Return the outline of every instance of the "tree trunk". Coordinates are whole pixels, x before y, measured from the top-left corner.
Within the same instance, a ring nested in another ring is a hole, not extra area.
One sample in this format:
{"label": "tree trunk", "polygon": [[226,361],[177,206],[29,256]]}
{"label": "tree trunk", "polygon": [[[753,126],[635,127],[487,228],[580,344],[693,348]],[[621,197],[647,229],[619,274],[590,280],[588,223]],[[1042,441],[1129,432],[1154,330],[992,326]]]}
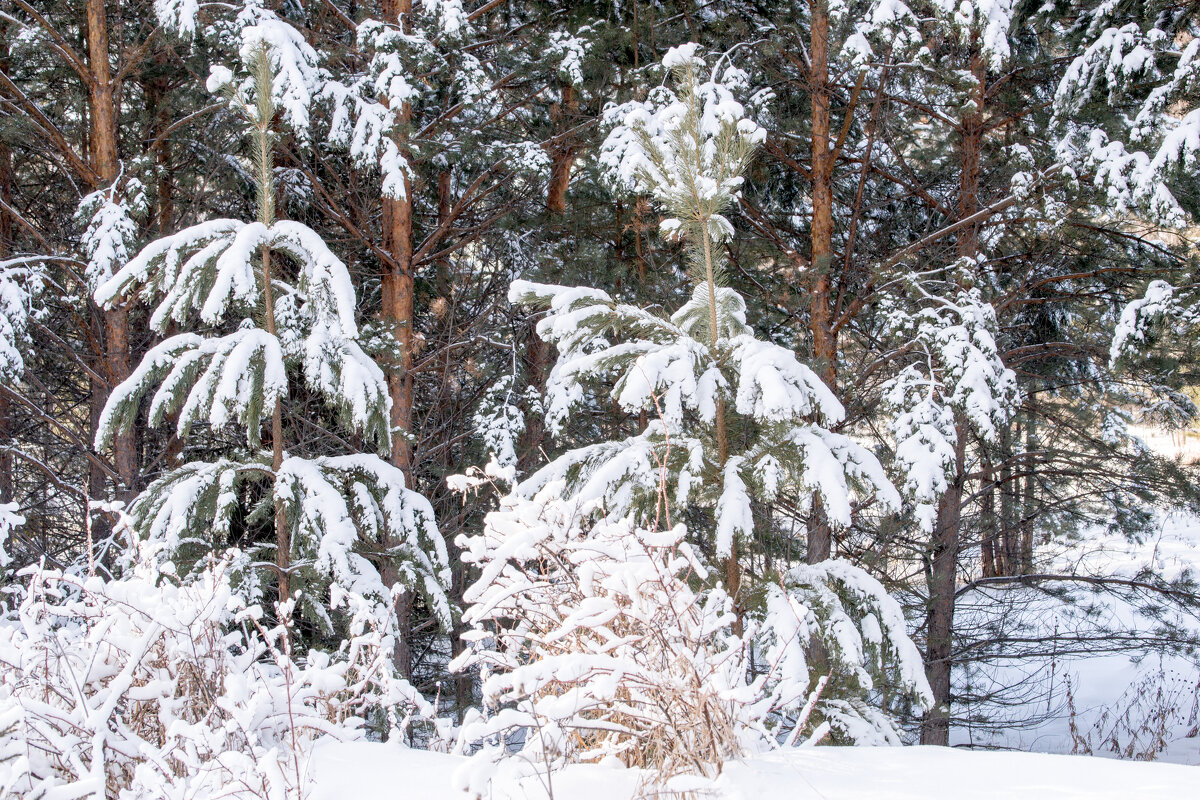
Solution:
{"label": "tree trunk", "polygon": [[392,403],[391,415],[392,437],[391,462],[403,472],[409,489],[413,487],[412,421],[415,301],[412,262],[413,247],[411,182],[405,178],[406,197],[402,199],[385,198],[383,202],[384,246],[394,262],[385,266],[381,282],[382,316],[394,342],[393,353],[386,363],[387,380]]}
{"label": "tree trunk", "polygon": [[[167,132],[173,121],[166,103],[169,85],[168,79],[156,76],[142,83],[148,109],[156,109],[151,135],[155,144],[152,149],[155,162],[156,199],[155,220],[158,233],[163,236],[173,233],[175,226],[175,209],[174,184],[171,160],[171,142]],[[155,59],[156,67],[164,65],[166,60],[165,55],[161,53]]]}
{"label": "tree trunk", "polygon": [[[382,322],[394,341],[393,354],[383,363],[392,404],[390,422],[392,431],[391,463],[403,473],[407,488],[415,488],[412,437],[414,388],[413,383],[415,304],[413,265],[413,185],[407,174],[403,180],[404,197],[400,198],[385,197],[382,201],[383,245],[391,257],[391,263],[384,265],[381,277]],[[393,657],[398,672],[407,679],[412,677],[412,612],[414,599],[410,588],[397,595],[395,606],[399,631]],[[412,0],[383,0],[384,21],[400,24],[406,33],[411,27]],[[402,154],[410,156],[407,138],[412,115],[411,105],[406,103],[397,112],[398,125],[397,142]],[[399,572],[390,555],[385,557],[382,572],[385,585],[393,586],[399,582]],[[394,537],[389,532],[384,541],[386,549],[396,545]]]}
{"label": "tree trunk", "polygon": [[[975,51],[971,59],[972,72],[977,80],[974,111],[964,116],[961,124],[960,181],[958,208],[960,220],[968,218],[980,211],[979,190],[981,170],[981,148],[984,129],[982,111],[985,101],[984,91],[986,75],[982,57]],[[978,253],[978,222],[960,230],[957,235],[957,253],[960,258],[975,258]]]}
{"label": "tree trunk", "polygon": [[[535,390],[540,396],[544,396],[545,383],[550,369],[550,346],[537,335],[536,326],[539,316],[530,314],[522,325],[525,344],[522,360],[527,385]],[[525,426],[518,443],[518,472],[526,475],[540,462],[543,456],[546,434],[546,428],[543,416],[527,406],[524,408]]]}
{"label": "tree trunk", "polygon": [[[954,477],[939,503],[931,547],[931,570],[927,619],[926,669],[936,705],[922,721],[921,744],[949,745],[952,662],[952,644],[956,581],[961,531],[961,510],[964,482],[967,430],[964,419],[957,417],[955,425],[956,432]],[[961,123],[959,219],[967,219],[979,210],[980,151],[983,131],[982,116],[986,72],[978,50],[978,43],[973,44],[971,68],[976,80],[975,111],[965,115]],[[978,252],[978,225],[970,225],[958,232],[956,245],[957,255],[965,259],[974,258]]]}
{"label": "tree trunk", "polygon": [[1001,429],[1001,454],[1002,460],[999,473],[1000,495],[1000,535],[1001,555],[997,573],[1007,576],[1015,575],[1018,558],[1017,525],[1015,518],[1018,496],[1016,480],[1013,475],[1012,464],[1013,451],[1012,444],[1012,423],[1005,423]]}
{"label": "tree trunk", "polygon": [[[14,441],[14,433],[12,429],[10,399],[6,392],[0,389],[0,504],[11,502],[15,497],[14,457],[8,449]],[[0,540],[0,547],[5,544]]]}
{"label": "tree trunk", "polygon": [[[1033,466],[1028,457],[1023,460],[1024,475],[1024,487],[1020,526],[1021,547],[1020,552],[1020,574],[1033,574],[1033,534],[1034,508],[1036,497],[1036,485]],[[1028,415],[1025,428],[1025,453],[1033,452],[1035,445],[1035,427],[1033,417]]]}
{"label": "tree trunk", "polygon": [[926,625],[926,671],[936,705],[923,719],[921,729],[921,744],[948,746],[950,718],[953,619],[955,610],[955,588],[958,563],[966,431],[961,424],[956,423],[958,438],[955,450],[955,477],[939,502],[931,546],[931,575]]}
{"label": "tree trunk", "polygon": [[[815,0],[812,5],[810,90],[812,109],[811,167],[812,195],[810,282],[810,328],[813,341],[813,355],[818,373],[832,391],[837,392],[837,340],[833,322],[831,282],[833,219],[833,154],[831,150],[831,91],[828,60],[829,16],[827,0]],[[814,497],[808,524],[806,558],[811,565],[831,558],[833,545],[832,528],[819,497]]]}
{"label": "tree trunk", "polygon": [[979,524],[981,548],[981,570],[984,578],[997,577],[996,529],[995,498],[996,491],[993,473],[989,462],[985,461],[983,467],[984,477],[980,483],[985,484],[982,488],[982,505]]}
{"label": "tree trunk", "polygon": [[[547,186],[546,205],[547,223],[552,226],[567,209],[567,198],[572,168],[576,155],[574,145],[570,138],[555,141],[550,147],[551,165],[550,179]],[[551,349],[536,333],[537,316],[529,315],[524,326],[525,353],[522,360],[527,384],[542,395],[550,367]],[[542,416],[525,408],[526,425],[518,443],[518,471],[526,474],[542,459],[547,431]],[[568,116],[578,112],[578,103],[573,86],[564,83],[560,87],[560,100],[551,108],[551,119],[565,129],[558,133],[564,135],[569,127]]]}
{"label": "tree trunk", "polygon": [[[387,381],[392,402],[391,421],[393,435],[392,448],[392,463],[403,472],[409,488],[413,488],[412,418],[415,303],[413,267],[413,187],[411,179],[406,175],[403,180],[404,197],[383,199],[383,243],[393,262],[384,267],[381,283],[383,321],[395,340],[395,351],[387,366]],[[412,0],[384,0],[384,21],[398,21],[408,32],[412,8]],[[411,106],[405,103],[397,114],[399,124],[398,141],[402,153],[408,154],[407,130],[412,114]]]}
{"label": "tree trunk", "polygon": [[[564,213],[567,207],[566,196],[570,181],[571,172],[575,156],[575,148],[569,138],[556,142],[551,148],[551,170],[546,203],[547,211],[552,214]],[[564,83],[560,89],[560,100],[551,111],[552,120],[559,121],[577,112],[578,106],[573,85]],[[569,128],[569,119],[563,127]]]}
{"label": "tree trunk", "polygon": [[[6,138],[0,138],[0,196],[4,204],[0,211],[0,258],[8,259],[14,248],[15,222],[6,209],[11,207],[14,178],[12,167],[12,152]],[[11,502],[15,497],[14,456],[7,448],[13,445],[14,437],[11,415],[11,402],[8,394],[0,390],[0,503]],[[0,21],[0,70],[7,74],[12,70],[9,55],[9,24],[5,21]],[[6,542],[0,541],[1,548]]]}
{"label": "tree trunk", "polygon": [[[443,349],[439,358],[440,397],[447,403],[453,390],[452,378],[453,361],[449,345],[453,341],[456,322],[455,281],[450,258],[446,256],[438,259],[435,265],[435,291],[441,305],[438,310],[440,335],[437,344]],[[452,566],[451,597],[461,598],[464,591],[466,574],[460,551],[454,541],[454,531],[442,529]],[[448,224],[452,210],[452,172],[448,168],[438,174],[438,228]],[[453,676],[454,708],[460,723],[472,699],[472,677],[465,673],[458,673]],[[466,629],[461,619],[455,619],[450,634],[451,658],[457,658],[465,648],[462,636]],[[443,474],[449,474],[455,466],[454,454],[450,446],[441,446],[440,469]]]}
{"label": "tree trunk", "polygon": [[[116,83],[109,63],[108,21],[104,15],[104,0],[88,0],[88,65],[92,75],[88,93],[89,144],[91,165],[96,174],[94,189],[112,185],[120,171],[120,162],[116,153]],[[102,312],[103,337],[102,372],[109,385],[92,383],[91,402],[102,408],[113,388],[130,376],[130,323],[127,305],[121,304]],[[132,429],[113,438],[113,464],[122,484],[116,488],[115,496],[123,500],[129,500],[137,486],[137,444]],[[92,499],[103,499],[103,476],[91,479]],[[91,416],[94,422],[98,420],[98,408]],[[95,439],[96,430],[93,426],[91,433]]]}
{"label": "tree trunk", "polygon": [[[406,177],[404,181],[405,197],[401,199],[385,198],[383,202],[384,246],[394,261],[385,268],[381,283],[383,317],[396,345],[391,358],[385,365],[388,389],[391,398],[392,464],[401,471],[408,489],[415,488],[412,439],[413,382],[415,302],[412,263],[412,182]],[[407,679],[412,676],[412,620],[413,598],[411,589],[407,588],[397,596],[395,605],[399,632],[394,653],[394,662],[401,675]],[[399,582],[399,573],[392,559],[387,557],[382,576],[386,585],[392,586]],[[394,537],[389,534],[384,544],[389,548],[396,544]],[[402,124],[408,123],[407,115],[402,111]]]}
{"label": "tree trunk", "polygon": [[810,321],[815,359],[821,377],[832,389],[836,389],[836,336],[833,325],[830,270],[833,254],[832,242],[833,228],[833,154],[831,150],[831,89],[828,68],[829,22],[827,0],[813,2],[811,41],[812,165],[811,272],[812,276]]}
{"label": "tree trunk", "polygon": [[90,125],[89,137],[91,164],[98,174],[101,185],[110,184],[118,172],[117,137],[117,117],[114,97],[116,88],[112,77],[109,59],[109,41],[104,0],[88,0],[86,5],[88,50],[91,81],[89,88],[89,103]]}
{"label": "tree trunk", "polygon": [[[290,600],[290,558],[291,540],[287,517],[286,505],[278,490],[278,478],[283,464],[284,448],[281,399],[276,399],[272,408],[270,441],[272,454],[272,471],[276,482],[273,487],[274,518],[273,523],[276,541],[277,595],[280,605]],[[254,131],[257,154],[254,160],[258,167],[257,183],[258,222],[269,229],[276,222],[276,192],[274,174],[275,163],[271,145],[270,129],[272,124],[269,113],[260,115]],[[263,295],[263,314],[265,331],[273,338],[277,335],[272,264],[272,250],[266,243],[259,248],[260,272]],[[271,85],[265,51],[258,54],[259,66],[267,73],[265,84],[257,87],[264,97],[271,95]]]}
{"label": "tree trunk", "polygon": [[[290,530],[287,523],[286,507],[277,494],[274,503],[274,523],[276,538],[276,564],[278,571],[278,599],[281,604],[290,598]],[[271,266],[271,253],[269,247],[263,246],[260,253],[264,291],[264,313],[267,333],[276,336]],[[272,411],[271,426],[272,470],[277,479],[283,463],[283,434],[281,401],[276,400]],[[271,160],[265,158],[263,162],[270,169]],[[262,220],[267,225],[272,224],[273,220]]]}

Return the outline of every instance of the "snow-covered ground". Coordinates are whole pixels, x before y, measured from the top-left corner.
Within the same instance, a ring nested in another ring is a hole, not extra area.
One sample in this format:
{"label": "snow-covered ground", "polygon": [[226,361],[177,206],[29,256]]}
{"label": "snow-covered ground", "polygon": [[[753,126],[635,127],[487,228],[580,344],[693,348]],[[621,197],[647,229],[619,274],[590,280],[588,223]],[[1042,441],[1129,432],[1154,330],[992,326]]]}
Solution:
{"label": "snow-covered ground", "polygon": [[[1090,753],[1104,757],[1145,758],[1200,766],[1200,659],[1194,654],[1165,652],[1149,643],[1169,639],[1171,628],[1200,634],[1200,619],[1167,603],[1147,613],[1120,593],[1094,593],[1086,583],[1063,582],[1044,585],[1074,590],[1066,599],[1023,585],[972,590],[961,597],[956,625],[987,624],[986,633],[1014,641],[994,657],[956,675],[960,692],[977,698],[972,705],[956,709],[958,717],[976,721],[952,728],[952,744],[1056,753]],[[1095,533],[1057,555],[1048,569],[1057,574],[1137,580],[1147,567],[1169,581],[1200,566],[1200,519],[1180,514],[1165,514],[1157,533],[1138,543],[1121,536]],[[1062,652],[1048,652],[1038,640],[1039,632],[1081,642]],[[1142,598],[1155,599],[1154,592],[1143,592]],[[1200,797],[1200,775],[1194,795]]]}
{"label": "snow-covered ground", "polygon": [[1139,438],[1153,451],[1161,455],[1178,460],[1185,464],[1193,464],[1200,460],[1200,431],[1190,430],[1169,430],[1155,425],[1129,425],[1129,432]]}
{"label": "snow-covered ground", "polygon": [[[1200,700],[1200,664],[1185,655],[1139,657],[1132,651],[1078,656],[1017,655],[989,663],[971,673],[977,693],[988,686],[1020,684],[1029,701],[1006,709],[1002,702],[970,708],[970,716],[991,716],[992,725],[955,727],[954,744],[1012,749],[820,747],[781,751],[726,764],[721,776],[712,781],[690,778],[657,795],[641,771],[594,765],[573,766],[551,776],[529,775],[528,764],[502,765],[485,800],[629,800],[640,797],[687,797],[723,800],[927,800],[992,799],[1181,800],[1200,796],[1200,766],[1200,739],[1194,732]],[[309,800],[388,800],[405,796],[429,800],[470,800],[462,789],[466,757],[411,749],[393,743],[319,743],[308,767]],[[1135,579],[1146,565],[1169,580],[1200,564],[1200,519],[1167,514],[1157,534],[1140,542],[1097,533],[1062,551],[1051,563],[1054,572]],[[1022,586],[996,590],[973,598],[1013,629],[1035,634],[1039,629],[1098,631],[1106,624],[1150,632],[1155,622],[1116,596],[1081,594],[1074,603]],[[1153,762],[1117,758],[1112,745],[1145,749],[1156,735],[1167,740]],[[1010,612],[998,611],[995,602],[1006,593]],[[1200,618],[1174,620],[1200,629]],[[972,598],[964,596],[965,614],[970,614]],[[1072,754],[1091,749],[1093,756]]]}
{"label": "snow-covered ground", "polygon": [[[1033,753],[969,751],[926,747],[883,748],[818,747],[794,749],[727,764],[721,776],[712,782],[680,784],[671,788],[714,800],[930,800],[1010,800],[1014,798],[1069,800],[1183,800],[1200,795],[1200,769],[1188,766]],[[363,743],[347,744],[319,744],[309,768],[310,800],[390,800],[397,797],[425,800],[466,800],[467,795],[455,788],[455,774],[466,758],[384,744]],[[489,800],[625,800],[637,795],[639,771],[582,764],[554,774],[549,788],[539,777],[494,782]],[[680,797],[672,792],[657,797]]]}

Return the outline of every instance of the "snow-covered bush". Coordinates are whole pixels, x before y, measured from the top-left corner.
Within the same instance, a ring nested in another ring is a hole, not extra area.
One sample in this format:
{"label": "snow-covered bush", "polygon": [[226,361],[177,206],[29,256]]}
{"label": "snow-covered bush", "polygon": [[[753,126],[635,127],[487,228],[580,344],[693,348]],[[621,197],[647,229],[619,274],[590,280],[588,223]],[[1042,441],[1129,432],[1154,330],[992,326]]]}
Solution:
{"label": "snow-covered bush", "polygon": [[473,645],[454,666],[480,667],[487,715],[468,720],[461,732],[462,744],[484,744],[462,779],[463,787],[481,795],[497,761],[519,772],[545,772],[575,762],[617,758],[626,766],[650,768],[660,780],[681,773],[705,775],[752,745],[755,687],[746,683],[745,640],[733,633],[734,616],[729,598],[722,590],[696,591],[688,582],[705,580],[708,572],[686,540],[683,526],[654,532],[624,519],[602,518],[587,526],[577,504],[559,499],[557,486],[549,486],[532,501],[511,495],[487,520],[483,534],[462,540],[465,561],[479,565],[482,576],[465,594],[471,605],[463,619],[475,628],[465,636]]}
{"label": "snow-covered bush", "polygon": [[350,741],[366,737],[368,722],[401,731],[415,714],[432,719],[430,705],[404,681],[394,677],[390,621],[377,616],[377,606],[349,593],[342,598],[352,622],[349,635],[336,652],[293,652],[286,627],[291,620],[286,608],[276,615],[283,623],[271,626],[259,605],[247,605],[234,586],[234,575],[248,568],[245,555],[234,551],[208,559],[203,569],[183,581],[155,554],[156,545],[142,544],[124,578],[110,581],[32,566],[23,573],[24,585],[15,606],[0,618],[0,798],[87,797],[157,800],[300,797],[311,746],[319,735]]}
{"label": "snow-covered bush", "polygon": [[[876,744],[899,744],[898,734],[886,715],[864,699],[880,680],[914,703],[927,703],[928,689],[917,650],[907,636],[901,609],[873,579],[843,560],[796,568],[771,590],[763,613],[751,615],[740,634],[732,601],[719,584],[713,585],[702,557],[688,544],[685,526],[651,530],[624,518],[594,516],[595,499],[584,503],[562,500],[562,485],[551,484],[530,500],[512,494],[487,518],[483,534],[460,539],[464,561],[478,565],[481,576],[466,593],[469,648],[453,667],[479,667],[487,713],[466,721],[459,745],[482,747],[460,777],[462,787],[481,796],[496,774],[539,775],[572,763],[616,759],[625,766],[646,768],[649,783],[661,784],[680,774],[713,778],[727,759],[779,746],[818,742],[833,730],[845,740]],[[813,674],[809,655],[818,641],[827,673]]]}

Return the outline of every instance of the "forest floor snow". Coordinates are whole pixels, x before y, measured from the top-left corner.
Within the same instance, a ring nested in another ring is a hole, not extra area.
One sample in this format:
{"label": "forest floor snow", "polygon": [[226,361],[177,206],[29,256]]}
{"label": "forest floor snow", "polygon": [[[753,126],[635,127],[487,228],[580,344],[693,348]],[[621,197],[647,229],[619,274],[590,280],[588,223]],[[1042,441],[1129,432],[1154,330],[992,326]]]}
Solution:
{"label": "forest floor snow", "polygon": [[[1015,797],[1055,800],[1178,800],[1200,796],[1200,767],[1063,755],[925,747],[817,747],[782,751],[726,764],[722,775],[692,795],[720,800],[960,800],[1009,800]],[[328,742],[318,745],[309,768],[310,800],[465,800],[469,796],[455,788],[454,775],[466,758],[413,749],[394,744]],[[538,777],[494,782],[489,800],[625,800],[634,797],[641,773],[635,770],[579,764],[554,775],[551,795]]]}
{"label": "forest floor snow", "polygon": [[[977,697],[973,704],[956,704],[956,717],[973,721],[952,727],[952,745],[1060,753],[1089,753],[1109,757],[1139,757],[1152,750],[1157,760],[1200,766],[1200,656],[1163,647],[1161,625],[1200,637],[1200,620],[1192,611],[1140,610],[1114,594],[1088,592],[1086,584],[1050,583],[1047,587],[1072,587],[1070,597],[1059,597],[1034,586],[984,587],[964,593],[959,599],[955,622],[963,631],[976,626],[975,638],[1010,637],[1013,643],[1002,652],[955,673],[959,697]],[[1136,579],[1147,569],[1171,581],[1187,571],[1200,572],[1200,519],[1183,513],[1164,514],[1156,533],[1135,541],[1119,534],[1092,531],[1054,557],[1049,570],[1057,574]],[[1054,637],[1079,642],[1056,654],[1047,654],[1042,643]],[[1190,796],[1200,798],[1200,776]]]}

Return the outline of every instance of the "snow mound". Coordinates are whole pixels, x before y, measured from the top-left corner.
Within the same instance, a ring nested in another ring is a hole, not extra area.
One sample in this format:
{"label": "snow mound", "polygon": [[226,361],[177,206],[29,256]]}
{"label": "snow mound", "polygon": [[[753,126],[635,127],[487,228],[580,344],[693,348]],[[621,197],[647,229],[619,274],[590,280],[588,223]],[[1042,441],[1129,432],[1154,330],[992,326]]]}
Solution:
{"label": "snow mound", "polygon": [[[696,790],[696,795],[717,800],[821,800],[958,800],[966,795],[977,800],[1010,800],[1015,797],[1102,800],[1192,798],[1200,784],[1200,768],[1179,765],[1110,760],[1091,757],[992,751],[970,751],[931,747],[815,747],[781,751],[726,765],[722,775],[713,782],[692,782],[672,788]],[[465,800],[469,796],[454,788],[454,772],[467,760],[463,757],[406,748],[396,744],[330,742],[316,746],[309,773],[313,786],[309,800],[383,800],[400,796],[437,800]],[[623,800],[634,797],[640,776],[638,771],[597,765],[578,765],[553,775],[552,793],[536,776],[494,785],[490,800],[540,800],[551,797],[575,800]]]}

